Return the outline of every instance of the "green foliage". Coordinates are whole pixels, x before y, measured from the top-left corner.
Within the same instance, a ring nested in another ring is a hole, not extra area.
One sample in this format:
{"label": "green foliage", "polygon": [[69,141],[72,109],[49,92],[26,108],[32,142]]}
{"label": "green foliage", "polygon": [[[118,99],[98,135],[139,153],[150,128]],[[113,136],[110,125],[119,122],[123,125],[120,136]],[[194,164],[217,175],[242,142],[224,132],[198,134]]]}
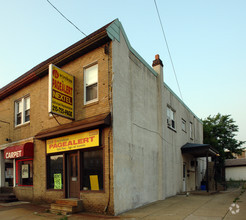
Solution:
{"label": "green foliage", "polygon": [[[237,154],[241,154],[243,149],[245,149],[241,146],[246,142],[244,141],[239,141],[235,138],[237,134],[238,130],[238,125],[236,125],[234,120],[231,117],[231,115],[221,115],[219,112],[218,114],[212,117],[210,116],[203,120],[204,142],[205,144],[209,144],[213,147],[218,151],[220,155],[219,160],[220,164],[224,164],[224,160],[227,159],[232,159],[233,157],[233,153]],[[229,152],[224,151],[227,149]]]}

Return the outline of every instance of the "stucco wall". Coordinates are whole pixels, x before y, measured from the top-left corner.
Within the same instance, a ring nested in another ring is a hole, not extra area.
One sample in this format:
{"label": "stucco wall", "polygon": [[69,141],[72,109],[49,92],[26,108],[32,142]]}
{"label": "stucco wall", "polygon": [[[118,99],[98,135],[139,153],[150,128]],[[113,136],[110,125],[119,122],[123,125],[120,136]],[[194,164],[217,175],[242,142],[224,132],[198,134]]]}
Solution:
{"label": "stucco wall", "polygon": [[245,180],[246,182],[246,168],[245,166],[242,166],[238,167],[226,167],[225,169],[225,173],[226,181],[233,180]]}
{"label": "stucco wall", "polygon": [[[185,143],[190,142],[202,143],[202,125],[197,119],[163,83],[159,81],[162,78],[154,75],[128,48],[127,43],[121,33],[120,38],[120,42],[113,40],[113,71],[114,75],[113,80],[113,126],[114,160],[114,191],[115,213],[117,214],[136,207],[174,195],[178,192],[182,192],[182,178],[183,160],[180,149]],[[169,105],[175,110],[176,132],[167,127],[166,106]],[[194,126],[194,137],[190,140],[189,131],[189,122],[192,122]],[[187,132],[183,132],[181,128],[181,117],[187,121]],[[191,188],[195,188],[195,173],[191,178],[193,182]]]}

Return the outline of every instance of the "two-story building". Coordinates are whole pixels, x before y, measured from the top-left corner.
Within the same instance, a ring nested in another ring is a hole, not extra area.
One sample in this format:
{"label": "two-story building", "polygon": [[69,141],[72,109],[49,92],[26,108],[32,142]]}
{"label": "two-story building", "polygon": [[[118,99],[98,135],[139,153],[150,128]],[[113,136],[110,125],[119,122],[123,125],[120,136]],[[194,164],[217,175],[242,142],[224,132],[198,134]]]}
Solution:
{"label": "two-story building", "polygon": [[[63,198],[82,198],[85,211],[106,212],[115,215],[151,202],[163,199],[181,192],[198,189],[206,169],[203,156],[213,154],[210,148],[203,149],[203,130],[201,121],[191,111],[172,91],[163,81],[163,64],[157,54],[152,67],[133,49],[119,20],[115,20],[78,42],[43,62],[4,87],[0,89],[0,139],[1,159],[0,180],[1,187],[13,187],[15,195],[21,200],[44,201],[50,202]],[[197,146],[200,150],[192,150]]]}

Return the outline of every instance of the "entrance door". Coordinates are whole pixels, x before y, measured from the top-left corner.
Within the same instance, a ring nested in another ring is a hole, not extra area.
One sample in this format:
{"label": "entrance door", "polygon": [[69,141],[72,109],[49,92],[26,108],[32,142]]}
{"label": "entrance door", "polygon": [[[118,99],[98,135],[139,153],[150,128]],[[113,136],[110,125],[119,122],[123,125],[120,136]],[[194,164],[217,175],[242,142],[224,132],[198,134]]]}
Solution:
{"label": "entrance door", "polygon": [[187,164],[183,163],[183,192],[187,191],[186,190],[186,165]]}
{"label": "entrance door", "polygon": [[80,189],[79,185],[80,181],[79,182],[78,167],[78,154],[77,152],[75,153],[68,154],[68,197],[71,198],[79,198],[79,193]]}

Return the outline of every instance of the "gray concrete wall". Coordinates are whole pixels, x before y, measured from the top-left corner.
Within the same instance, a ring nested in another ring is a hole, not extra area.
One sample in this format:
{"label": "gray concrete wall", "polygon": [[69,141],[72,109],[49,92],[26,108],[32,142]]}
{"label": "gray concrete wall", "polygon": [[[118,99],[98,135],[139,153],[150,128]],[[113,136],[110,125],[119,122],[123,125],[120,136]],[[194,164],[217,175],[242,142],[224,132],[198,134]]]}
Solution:
{"label": "gray concrete wall", "polygon": [[[113,70],[113,133],[114,193],[115,215],[128,210],[174,195],[182,191],[183,181],[182,177],[183,173],[183,158],[180,150],[181,146],[188,142],[202,143],[202,125],[194,115],[162,81],[162,77],[158,75],[156,76],[138,59],[138,55],[135,56],[129,49],[127,42],[121,33],[119,42],[114,39],[112,48],[113,52],[112,66]],[[171,106],[175,111],[175,116],[176,130],[171,130],[167,125],[167,120],[166,111],[167,105]],[[190,140],[189,127],[189,122],[192,122],[194,126],[194,137]],[[181,126],[181,119],[186,119],[187,125],[187,132],[182,131]],[[195,188],[195,172],[189,184]]]}

